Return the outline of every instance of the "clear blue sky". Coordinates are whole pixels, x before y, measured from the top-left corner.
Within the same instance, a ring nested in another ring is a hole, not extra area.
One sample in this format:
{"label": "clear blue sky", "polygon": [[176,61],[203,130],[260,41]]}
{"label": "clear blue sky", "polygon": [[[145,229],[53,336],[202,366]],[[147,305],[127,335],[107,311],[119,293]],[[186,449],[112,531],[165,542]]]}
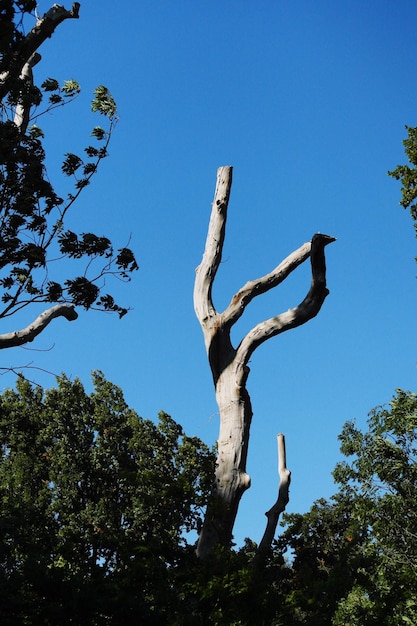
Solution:
{"label": "clear blue sky", "polygon": [[[109,87],[118,103],[120,120],[110,148],[111,156],[76,206],[71,218],[72,228],[110,236],[122,247],[130,236],[141,267],[131,284],[114,287],[124,302],[134,308],[123,320],[97,313],[82,313],[75,324],[58,319],[32,347],[46,352],[19,350],[3,353],[3,365],[19,365],[32,361],[39,367],[81,379],[89,389],[90,371],[98,368],[124,389],[126,400],[141,416],[154,419],[160,409],[170,413],[190,433],[213,445],[218,435],[218,415],[202,335],[194,315],[192,297],[195,269],[202,257],[218,165],[234,165],[234,177],[224,258],[214,289],[215,304],[220,311],[243,283],[268,272],[318,230],[338,238],[327,250],[328,284],[331,293],[318,317],[303,327],[269,341],[253,355],[248,385],[254,412],[248,467],[253,487],[244,495],[235,531],[238,544],[246,535],[259,542],[264,529],[264,513],[274,503],[277,491],[276,433],[286,434],[288,467],[293,471],[289,511],[306,511],[316,498],[333,494],[331,471],[340,458],[337,436],[346,420],[356,418],[362,426],[371,407],[389,401],[396,388],[416,389],[415,311],[416,307],[416,245],[410,216],[399,207],[400,186],[385,173],[403,161],[404,124],[417,125],[417,7],[413,0],[327,0],[189,1],[82,2],[79,20],[66,22],[42,49],[43,61],[36,69],[36,80],[77,78],[84,94],[76,103],[39,121],[46,133],[51,177],[59,189],[56,176],[63,152],[82,150],[95,119],[88,112],[90,94],[98,83]],[[233,336],[237,339],[258,321],[298,304],[308,290],[310,278],[308,264],[283,286],[253,302]],[[33,377],[50,387],[55,379],[33,371]],[[20,325],[26,325],[34,315],[27,309]],[[42,15],[50,6],[42,0],[38,9]],[[2,377],[3,386],[13,384],[12,376]]]}

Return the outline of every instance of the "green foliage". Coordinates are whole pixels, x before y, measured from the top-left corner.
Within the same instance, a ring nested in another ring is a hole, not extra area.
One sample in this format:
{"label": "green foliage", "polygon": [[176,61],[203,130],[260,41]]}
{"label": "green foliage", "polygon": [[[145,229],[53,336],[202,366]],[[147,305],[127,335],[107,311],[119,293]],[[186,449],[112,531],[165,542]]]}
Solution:
{"label": "green foliage", "polygon": [[87,394],[80,382],[60,377],[57,387],[45,392],[20,378],[16,391],[8,390],[0,398],[0,591],[6,600],[0,610],[0,620],[6,624],[143,624],[241,626],[393,626],[417,623],[417,548],[415,503],[417,484],[417,395],[399,390],[389,407],[380,407],[371,412],[366,432],[347,422],[340,436],[341,448],[347,460],[337,465],[334,474],[340,490],[330,501],[318,500],[307,514],[286,515],[286,528],[270,551],[260,556],[254,543],[248,540],[241,550],[221,550],[209,560],[198,560],[187,536],[199,530],[210,489],[215,457],[198,438],[185,436],[182,428],[163,412],[157,424],[143,419],[126,406],[121,390],[94,373],[94,392]]}
{"label": "green foliage", "polygon": [[73,79],[65,81],[61,87],[56,79],[52,78],[48,78],[42,83],[41,88],[45,93],[52,92],[48,99],[51,106],[49,110],[56,105],[64,105],[67,99],[73,98],[78,95],[81,91],[80,85]]}
{"label": "green foliage", "polygon": [[[384,544],[385,556],[401,561],[407,551],[408,555],[407,559],[417,568],[417,541],[414,530],[417,520],[412,511],[412,503],[417,499],[417,395],[399,390],[388,407],[379,407],[371,412],[368,421],[369,429],[365,434],[358,430],[351,421],[346,424],[340,436],[342,452],[347,456],[354,456],[352,463],[339,463],[334,473],[335,478],[341,485],[345,493],[349,491],[356,495],[360,495],[362,508],[367,510],[368,520],[370,507],[372,512],[371,522],[376,542],[381,538],[388,539],[393,548],[387,554],[388,544]],[[398,525],[399,518],[404,521]]]}
{"label": "green foliage", "polygon": [[73,79],[72,79],[64,81],[62,89],[66,97],[73,96],[71,95],[78,94],[80,91],[80,87],[77,81]]}
{"label": "green foliage", "polygon": [[[368,420],[369,430],[363,434],[351,423],[346,424],[340,437],[342,443],[341,450],[348,456],[354,457],[350,463],[339,464],[335,471],[335,477],[344,493],[352,493],[355,497],[355,516],[366,521],[370,529],[372,539],[367,546],[367,550],[374,563],[373,569],[367,572],[366,596],[372,603],[372,608],[377,624],[382,618],[389,626],[401,623],[417,623],[417,536],[415,530],[417,526],[417,516],[415,505],[417,498],[417,394],[399,390],[388,407],[379,407],[371,412]],[[351,607],[358,596],[357,590],[353,596],[349,595],[346,601]]]}
{"label": "green foliage", "polygon": [[289,591],[281,615],[287,624],[307,624],[313,626],[324,626],[331,623],[331,618],[340,600],[355,581],[360,568],[366,566],[367,560],[361,549],[367,538],[367,527],[356,520],[351,514],[351,501],[336,495],[331,502],[320,500],[315,503],[309,512],[302,514],[285,515],[285,520],[288,526],[276,543],[282,551],[290,550],[291,554],[292,577]]}
{"label": "green foliage", "polygon": [[400,203],[405,209],[409,209],[413,221],[417,237],[417,127],[412,127],[406,126],[408,136],[403,142],[405,149],[405,153],[410,164],[404,165],[400,165],[395,169],[387,173],[397,180],[401,181],[402,186],[401,189],[402,198]]}
{"label": "green foliage", "polygon": [[276,551],[269,551],[262,560],[256,560],[257,545],[247,539],[244,546],[236,551],[219,547],[216,554],[202,561],[193,554],[189,554],[189,560],[185,563],[185,567],[179,568],[175,581],[179,602],[176,612],[171,611],[170,618],[167,623],[178,626],[200,624],[218,626],[269,626],[282,624],[275,619],[277,611],[284,601],[288,588],[287,584],[288,570],[281,555]]}
{"label": "green foliage", "polygon": [[105,130],[98,126],[95,126],[92,131],[91,135],[100,141],[104,139],[106,135]]}
{"label": "green foliage", "polygon": [[113,118],[116,114],[116,104],[112,96],[108,90],[105,86],[101,85],[95,89],[94,94],[95,96],[92,102],[91,108],[93,112],[97,112],[110,118]]}
{"label": "green foliage", "polygon": [[208,495],[215,457],[199,439],[185,436],[182,428],[165,413],[161,413],[157,424],[141,418],[126,405],[121,391],[97,372],[93,375],[94,391],[87,395],[80,381],[70,382],[65,376],[59,379],[56,387],[45,392],[20,378],[16,391],[8,390],[0,398],[0,508],[0,590],[1,594],[0,621],[4,625],[29,624],[169,624],[171,615],[178,615],[183,601],[173,584],[180,568],[184,572],[193,559],[184,534],[196,530],[201,522],[201,509]]}
{"label": "green foliage", "polygon": [[[24,54],[26,37],[23,25],[24,17],[28,20],[35,6],[34,2],[14,2],[5,0],[0,4],[0,70],[7,78],[1,85],[0,143],[2,147],[0,156],[0,286],[4,289],[1,299],[0,318],[10,316],[20,309],[32,303],[70,303],[84,307],[115,312],[121,317],[129,310],[119,305],[110,294],[101,292],[108,276],[114,276],[124,281],[130,280],[131,275],[138,267],[133,252],[126,247],[115,248],[108,238],[100,234],[86,233],[69,237],[65,227],[65,220],[69,210],[96,173],[100,162],[108,156],[108,145],[117,121],[116,103],[106,87],[100,86],[94,92],[92,110],[107,117],[107,128],[93,127],[92,137],[97,144],[85,146],[83,157],[68,151],[63,160],[62,171],[73,183],[73,191],[65,196],[56,192],[48,177],[43,142],[44,134],[38,123],[43,114],[74,100],[80,92],[80,85],[73,79],[64,81],[62,85],[54,78],[48,77],[38,89],[30,80],[20,77],[20,64]],[[79,263],[65,266],[66,277],[62,280],[62,270],[57,263],[52,263],[58,258],[62,261],[76,258]],[[23,108],[22,122],[14,115],[19,107]],[[129,263],[121,263],[120,258],[129,255]],[[44,109],[39,108],[45,100]]]}
{"label": "green foliage", "polygon": [[287,599],[286,608],[289,612],[286,623],[315,625],[354,626],[417,624],[417,515],[415,505],[417,498],[417,395],[399,390],[388,407],[378,407],[370,413],[367,432],[360,431],[353,422],[346,423],[340,436],[342,453],[351,460],[338,463],[333,475],[339,486],[339,491],[330,502],[318,501],[307,514],[286,516],[288,526],[278,543],[284,549],[286,545],[293,553],[292,569],[293,573],[292,589]]}

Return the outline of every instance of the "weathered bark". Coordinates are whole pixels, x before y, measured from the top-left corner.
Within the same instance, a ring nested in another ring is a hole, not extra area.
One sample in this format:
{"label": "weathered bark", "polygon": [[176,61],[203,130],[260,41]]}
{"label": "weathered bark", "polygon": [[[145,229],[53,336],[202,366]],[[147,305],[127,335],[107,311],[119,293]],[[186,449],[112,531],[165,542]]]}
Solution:
{"label": "weathered bark", "polygon": [[0,74],[0,101],[6,96],[10,89],[11,84],[22,75],[24,68],[34,54],[46,39],[51,37],[58,25],[67,19],[75,19],[79,17],[79,13],[80,3],[74,2],[71,10],[66,10],[62,5],[54,4],[36,24],[23,39],[10,62],[8,69]]}
{"label": "weathered bark", "polygon": [[19,331],[15,331],[0,335],[0,349],[3,349],[20,346],[33,341],[45,328],[52,320],[58,317],[63,317],[69,321],[73,321],[79,317],[72,304],[58,304],[46,310],[41,314],[27,327]]}
{"label": "weathered bark", "polygon": [[265,513],[267,520],[266,528],[262,539],[259,545],[259,551],[261,552],[270,548],[275,535],[276,529],[279,519],[280,514],[284,511],[289,501],[289,489],[291,477],[291,473],[286,466],[286,461],[285,438],[283,434],[278,434],[277,438],[278,448],[278,474],[280,479],[279,484],[278,496],[277,500],[270,510]]}
{"label": "weathered bark", "polygon": [[[196,271],[194,294],[195,311],[202,328],[215,388],[216,398],[220,414],[220,427],[215,482],[197,548],[197,554],[202,557],[211,553],[217,543],[226,547],[231,542],[233,527],[242,493],[250,487],[250,476],[245,472],[252,410],[246,383],[249,372],[248,362],[255,349],[269,338],[302,324],[317,315],[327,295],[324,247],[335,239],[318,233],[308,242],[292,253],[270,273],[256,280],[247,282],[235,295],[223,313],[217,313],[212,300],[212,287],[222,256],[228,205],[232,181],[232,166],[218,168],[217,183],[203,259]],[[275,287],[310,256],[311,261],[312,279],[310,289],[303,301],[296,307],[258,324],[245,336],[236,348],[231,344],[230,332],[233,325],[242,315],[247,305],[255,297]]]}

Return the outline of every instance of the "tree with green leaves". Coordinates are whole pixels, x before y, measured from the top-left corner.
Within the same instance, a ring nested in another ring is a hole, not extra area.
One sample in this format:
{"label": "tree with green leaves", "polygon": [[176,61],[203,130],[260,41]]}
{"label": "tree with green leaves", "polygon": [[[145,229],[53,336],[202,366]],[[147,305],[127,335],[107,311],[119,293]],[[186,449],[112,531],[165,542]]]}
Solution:
{"label": "tree with green leaves", "polygon": [[[369,540],[364,547],[364,556],[373,562],[373,567],[363,572],[363,581],[355,586],[339,608],[335,622],[338,626],[344,623],[346,609],[354,615],[357,609],[355,624],[382,623],[392,626],[402,623],[411,625],[417,623],[417,516],[415,504],[417,500],[417,397],[415,393],[398,390],[388,406],[377,407],[370,413],[367,432],[363,433],[351,422],[346,424],[340,436],[342,453],[354,459],[350,462],[339,463],[333,475],[340,486],[341,493],[353,500],[355,519],[366,521],[370,534]],[[367,607],[367,621],[359,621],[363,604]]]}
{"label": "tree with green leaves", "polygon": [[282,549],[292,550],[293,586],[286,603],[286,624],[371,626],[376,625],[393,626],[417,623],[417,516],[415,504],[417,500],[417,394],[398,390],[389,406],[378,407],[370,413],[367,432],[360,431],[353,422],[346,423],[340,436],[342,454],[351,459],[337,464],[334,475],[340,491],[328,502],[320,500],[305,515],[291,515],[286,517],[288,526],[278,542]]}
{"label": "tree with green leaves", "polygon": [[[50,77],[39,88],[34,81],[34,68],[41,60],[39,50],[45,40],[53,35],[58,26],[67,20],[78,18],[80,5],[75,3],[70,11],[56,4],[41,18],[35,16],[36,4],[34,0],[20,1],[2,0],[0,7],[0,285],[2,289],[0,318],[6,319],[30,305],[47,305],[46,309],[24,329],[0,334],[0,349],[21,345],[31,341],[56,317],[62,316],[71,321],[77,318],[76,306],[117,313],[121,318],[129,309],[116,303],[112,295],[103,291],[104,277],[111,275],[127,281],[138,266],[131,250],[125,246],[115,249],[109,238],[89,232],[76,233],[66,227],[66,217],[82,191],[90,182],[102,160],[108,156],[108,145],[117,121],[116,103],[107,89],[101,85],[95,90],[92,107],[107,123],[106,128],[96,125],[92,131],[92,142],[84,150],[84,157],[68,152],[63,159],[62,172],[74,182],[73,189],[65,198],[59,194],[49,180],[45,164],[44,135],[38,123],[40,115],[72,101],[80,91],[78,83],[72,79],[62,84]],[[62,279],[62,263],[71,258],[75,272],[71,275],[69,264],[63,265],[67,278]]]}
{"label": "tree with green leaves", "polygon": [[79,380],[71,382],[65,377],[59,378],[56,387],[45,392],[19,377],[16,390],[6,390],[0,398],[0,596],[0,623],[10,626],[20,624],[46,625],[67,624],[171,624],[187,605],[187,598],[178,586],[195,557],[187,540],[188,532],[194,542],[210,486],[214,462],[214,455],[198,438],[186,436],[181,427],[165,413],[160,413],[158,424],[141,418],[125,404],[121,390],[106,380],[99,371],[93,375],[94,391],[88,394]]}
{"label": "tree with green leaves", "polygon": [[359,523],[352,514],[352,503],[338,494],[329,501],[321,499],[314,503],[310,510],[304,514],[290,514],[285,516],[284,521],[287,526],[284,531],[277,539],[276,545],[281,553],[288,553],[290,570],[285,601],[280,608],[277,623],[289,625],[329,626],[340,601],[352,588],[359,575],[359,569],[368,566],[361,549],[368,538],[366,525]]}
{"label": "tree with green leaves", "polygon": [[402,198],[400,204],[405,209],[409,209],[417,236],[417,127],[406,126],[407,137],[403,142],[405,149],[405,153],[408,159],[408,164],[404,165],[399,165],[393,170],[387,173],[397,180],[402,181],[401,194]]}

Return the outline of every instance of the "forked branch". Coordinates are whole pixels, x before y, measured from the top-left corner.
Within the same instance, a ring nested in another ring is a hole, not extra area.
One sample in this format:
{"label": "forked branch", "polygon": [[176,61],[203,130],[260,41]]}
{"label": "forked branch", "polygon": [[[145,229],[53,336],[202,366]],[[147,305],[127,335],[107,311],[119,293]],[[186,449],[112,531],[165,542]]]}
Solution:
{"label": "forked branch", "polygon": [[232,166],[225,166],[218,169],[216,188],[203,258],[201,264],[197,267],[194,291],[194,300],[195,312],[203,330],[207,351],[209,351],[214,327],[229,330],[243,314],[248,304],[257,296],[267,292],[280,284],[309,257],[311,257],[312,281],[308,294],[298,306],[257,325],[247,334],[238,347],[240,361],[245,365],[256,347],[271,337],[303,324],[310,319],[316,316],[329,292],[326,286],[326,271],[324,251],[325,246],[335,241],[334,237],[316,233],[310,242],[305,243],[285,258],[274,270],[260,278],[247,282],[233,297],[225,311],[221,315],[217,312],[212,300],[212,287],[221,261],[226,228],[227,213],[232,181]]}
{"label": "forked branch", "polygon": [[[302,325],[317,315],[321,308],[323,303],[329,292],[326,286],[326,273],[324,249],[326,245],[335,241],[335,237],[319,234],[315,234],[310,242],[305,244],[284,261],[284,265],[291,256],[295,256],[295,267],[301,264],[300,258],[310,256],[312,275],[311,286],[305,298],[299,305],[260,323],[247,333],[237,349],[237,360],[245,366],[256,348],[270,338],[296,327]],[[249,290],[251,299],[257,294]]]}

